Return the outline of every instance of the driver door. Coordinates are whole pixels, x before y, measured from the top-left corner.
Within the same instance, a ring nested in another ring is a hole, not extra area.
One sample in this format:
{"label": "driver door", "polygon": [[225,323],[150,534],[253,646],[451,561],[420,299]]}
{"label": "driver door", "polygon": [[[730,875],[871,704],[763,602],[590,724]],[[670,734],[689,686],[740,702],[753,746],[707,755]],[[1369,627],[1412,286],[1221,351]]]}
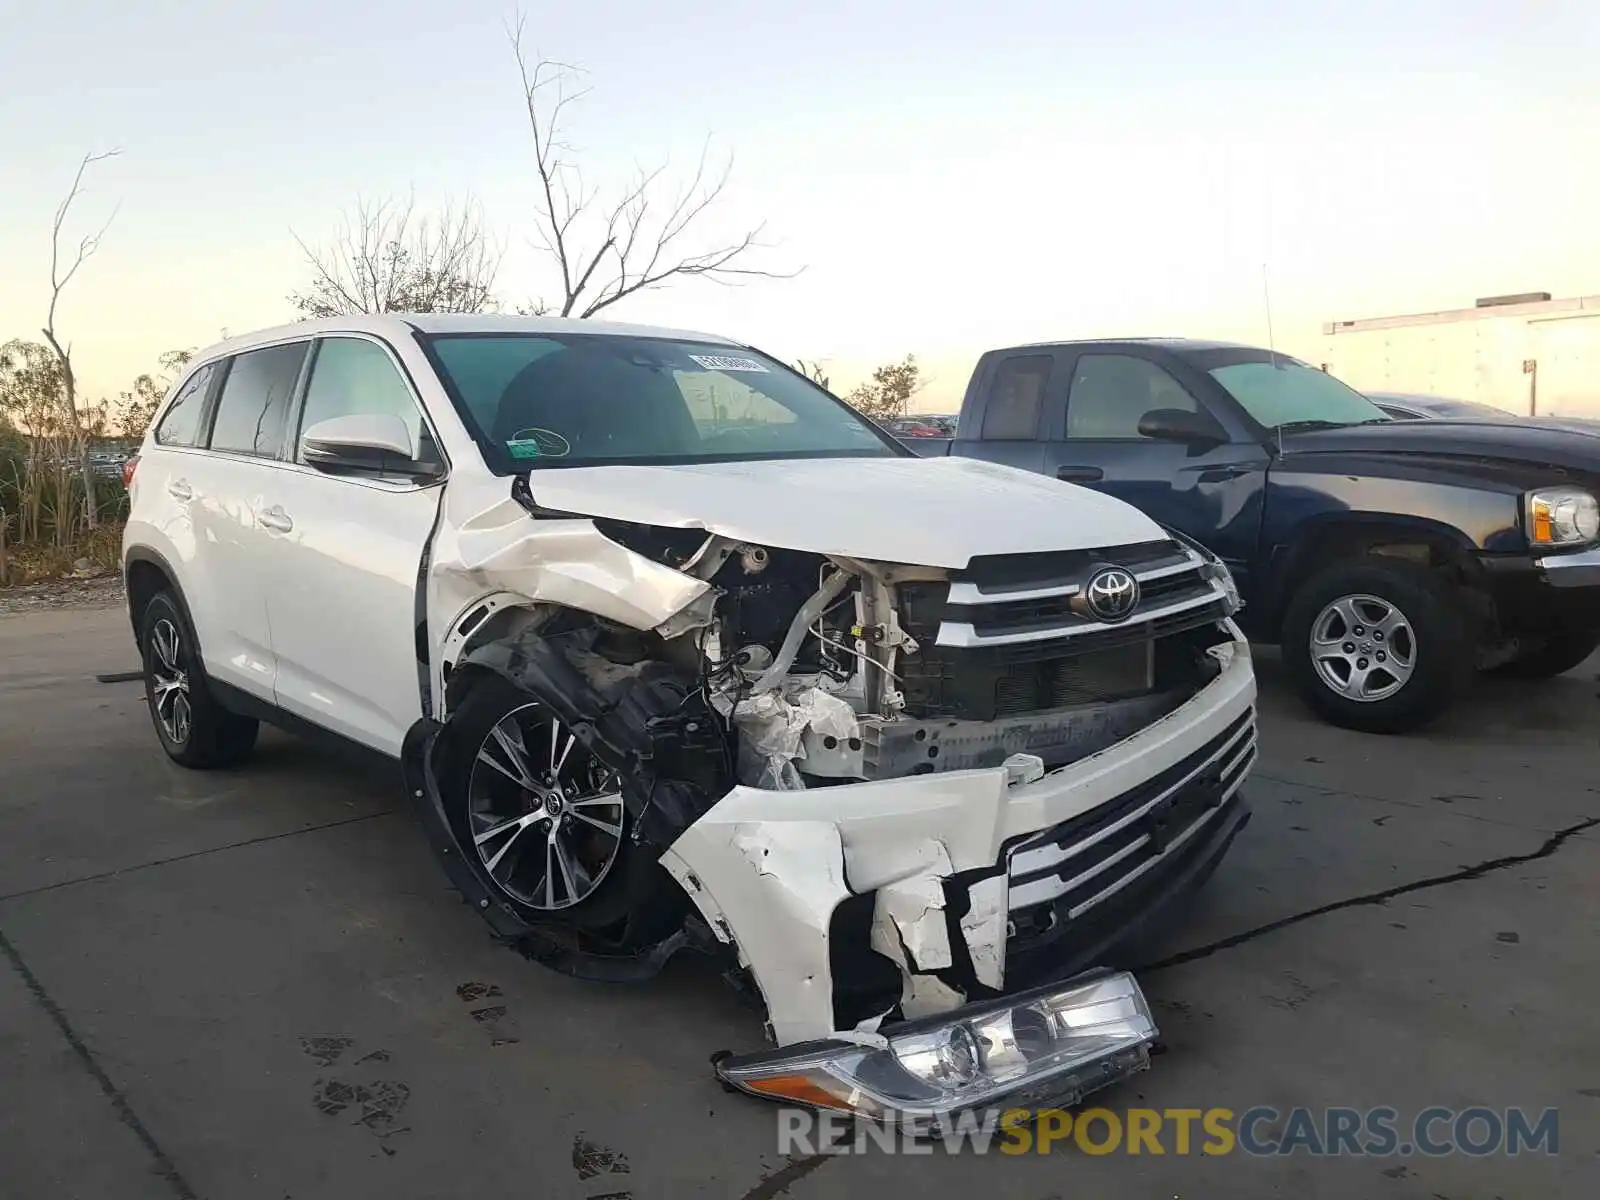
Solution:
{"label": "driver door", "polygon": [[1136,506],[1157,521],[1199,540],[1242,575],[1255,552],[1261,517],[1261,499],[1268,459],[1260,445],[1229,441],[1221,423],[1217,422],[1218,443],[1198,446],[1150,438],[1139,433],[1140,419],[1154,410],[1171,409],[1212,416],[1190,388],[1157,359],[1121,349],[1080,352],[1072,362],[1064,403],[1053,410],[1050,437],[1045,449],[1045,473],[1114,495]]}

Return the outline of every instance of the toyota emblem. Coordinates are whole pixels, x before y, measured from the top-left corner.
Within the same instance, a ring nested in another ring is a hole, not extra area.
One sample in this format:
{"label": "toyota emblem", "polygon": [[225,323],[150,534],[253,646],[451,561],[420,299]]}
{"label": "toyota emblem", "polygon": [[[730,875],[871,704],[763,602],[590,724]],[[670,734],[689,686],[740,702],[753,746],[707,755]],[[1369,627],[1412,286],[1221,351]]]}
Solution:
{"label": "toyota emblem", "polygon": [[1115,623],[1123,621],[1131,616],[1138,604],[1140,592],[1139,585],[1132,573],[1122,567],[1106,567],[1096,572],[1087,583],[1084,599],[1089,612],[1102,622]]}

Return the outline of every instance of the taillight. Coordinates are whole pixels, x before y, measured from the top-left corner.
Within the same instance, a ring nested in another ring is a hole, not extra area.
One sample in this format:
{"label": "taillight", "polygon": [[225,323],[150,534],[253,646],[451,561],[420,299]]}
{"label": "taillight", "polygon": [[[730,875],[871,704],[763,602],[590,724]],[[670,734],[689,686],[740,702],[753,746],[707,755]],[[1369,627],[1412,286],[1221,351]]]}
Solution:
{"label": "taillight", "polygon": [[130,489],[133,481],[139,460],[138,455],[133,455],[124,461],[122,468],[122,479],[126,490]]}

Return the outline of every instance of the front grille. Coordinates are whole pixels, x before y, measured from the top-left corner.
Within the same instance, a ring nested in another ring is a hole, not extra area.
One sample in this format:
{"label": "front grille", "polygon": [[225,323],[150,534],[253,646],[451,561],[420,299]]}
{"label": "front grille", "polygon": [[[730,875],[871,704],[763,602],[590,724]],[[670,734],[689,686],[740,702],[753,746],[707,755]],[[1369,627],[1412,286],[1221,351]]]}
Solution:
{"label": "front grille", "polygon": [[[1084,645],[1118,644],[1128,628],[1206,613],[1221,601],[1221,593],[1196,554],[1175,542],[1163,541],[1145,545],[1063,555],[1029,555],[973,561],[966,571],[952,576],[936,635],[939,646],[992,649],[1081,638]],[[1099,620],[1084,603],[1085,590],[1097,569],[1110,565],[1125,567],[1139,581],[1139,600],[1130,617],[1115,623]],[[1195,621],[1215,618],[1199,615]]]}
{"label": "front grille", "polygon": [[1256,735],[1253,709],[1187,757],[1148,780],[1096,808],[1013,845],[1007,852],[1012,937],[1031,940],[1083,915],[1153,869],[1202,831],[1244,780],[1254,760]]}
{"label": "front grille", "polygon": [[1006,662],[923,643],[919,653],[902,659],[900,684],[913,716],[988,720],[1080,704],[1110,701],[1144,694],[1155,685],[1152,669],[1152,642],[1142,641],[1087,654]]}
{"label": "front grille", "polygon": [[[1045,554],[978,557],[946,583],[900,584],[901,622],[918,643],[918,651],[899,660],[908,715],[984,720],[1141,695],[1162,687],[1158,641],[1227,616],[1226,600],[1196,554],[1174,541],[1162,540],[1138,545]],[[1114,625],[1089,616],[1081,598],[1094,572],[1110,563],[1127,568],[1140,581],[1140,601],[1128,619]]]}

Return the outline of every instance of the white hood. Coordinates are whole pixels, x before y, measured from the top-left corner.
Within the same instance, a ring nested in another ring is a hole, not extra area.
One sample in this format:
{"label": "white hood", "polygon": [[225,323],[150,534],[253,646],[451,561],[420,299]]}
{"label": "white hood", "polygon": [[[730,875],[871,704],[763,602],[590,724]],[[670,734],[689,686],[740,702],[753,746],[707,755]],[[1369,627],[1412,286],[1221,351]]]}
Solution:
{"label": "white hood", "polygon": [[1128,504],[1100,493],[1017,469],[967,458],[843,458],[778,460],[693,465],[603,466],[532,470],[529,488],[541,508],[667,527],[697,528],[764,546],[888,562],[960,569],[976,556],[1088,549],[1157,540],[1165,536],[1159,526]]}

